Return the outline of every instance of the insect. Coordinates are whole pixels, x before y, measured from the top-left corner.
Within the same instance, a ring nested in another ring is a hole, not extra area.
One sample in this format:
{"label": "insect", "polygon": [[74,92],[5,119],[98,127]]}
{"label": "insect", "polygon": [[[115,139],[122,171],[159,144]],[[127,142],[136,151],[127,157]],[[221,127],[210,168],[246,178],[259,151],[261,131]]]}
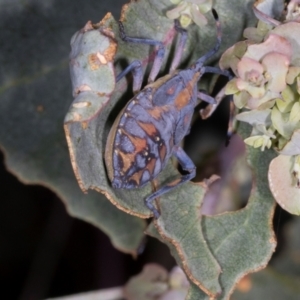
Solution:
{"label": "insect", "polygon": [[132,189],[142,187],[157,176],[163,170],[171,156],[175,156],[183,170],[188,173],[178,179],[162,187],[150,195],[144,200],[147,207],[152,211],[155,218],[161,216],[153,203],[156,198],[190,180],[195,176],[196,168],[192,161],[180,146],[180,143],[189,131],[191,121],[195,106],[199,103],[198,99],[211,103],[215,103],[215,99],[197,90],[197,84],[204,73],[216,73],[230,77],[229,71],[223,71],[218,68],[207,66],[203,66],[204,62],[219,50],[221,42],[221,30],[217,12],[213,10],[217,31],[217,41],[213,49],[199,59],[190,67],[184,70],[176,70],[179,64],[187,38],[187,31],[180,27],[176,22],[175,27],[180,34],[180,38],[174,58],[172,62],[169,74],[157,79],[156,78],[162,64],[165,51],[163,43],[157,40],[128,37],[125,33],[123,24],[119,21],[120,35],[125,42],[153,45],[157,47],[156,55],[149,76],[147,85],[141,90],[143,77],[141,62],[133,61],[126,69],[117,76],[117,82],[128,73],[133,72],[133,90],[135,95],[127,104],[119,114],[110,131],[107,142],[105,153],[105,161],[112,187],[117,188]]}

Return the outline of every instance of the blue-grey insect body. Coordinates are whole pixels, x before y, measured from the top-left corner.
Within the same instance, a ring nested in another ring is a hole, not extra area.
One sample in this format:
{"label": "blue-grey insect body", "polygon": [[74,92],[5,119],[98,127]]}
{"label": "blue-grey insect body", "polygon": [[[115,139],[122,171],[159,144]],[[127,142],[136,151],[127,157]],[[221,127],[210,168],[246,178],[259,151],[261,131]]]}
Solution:
{"label": "blue-grey insect body", "polygon": [[119,114],[109,134],[106,147],[105,160],[109,178],[114,188],[122,188],[129,189],[141,187],[156,177],[163,169],[171,156],[175,156],[187,174],[161,188],[145,199],[145,203],[157,218],[159,214],[153,203],[154,199],[181,184],[192,179],[195,175],[195,165],[179,145],[182,140],[189,131],[194,108],[199,102],[199,94],[203,101],[214,103],[214,99],[207,95],[198,92],[197,84],[203,74],[208,72],[229,76],[227,72],[217,68],[203,66],[204,62],[219,50],[221,35],[217,14],[213,11],[217,23],[218,37],[215,47],[205,55],[197,60],[195,64],[185,70],[175,70],[179,63],[186,39],[187,32],[177,25],[177,29],[181,34],[180,46],[176,55],[169,74],[155,80],[162,63],[164,49],[162,43],[154,40],[146,39],[130,38],[125,35],[123,26],[120,22],[121,37],[127,42],[151,44],[157,47],[157,54],[149,77],[148,84],[141,90],[142,76],[140,63],[136,60],[123,72],[117,78],[117,82],[131,70],[133,74],[133,84],[136,94]]}

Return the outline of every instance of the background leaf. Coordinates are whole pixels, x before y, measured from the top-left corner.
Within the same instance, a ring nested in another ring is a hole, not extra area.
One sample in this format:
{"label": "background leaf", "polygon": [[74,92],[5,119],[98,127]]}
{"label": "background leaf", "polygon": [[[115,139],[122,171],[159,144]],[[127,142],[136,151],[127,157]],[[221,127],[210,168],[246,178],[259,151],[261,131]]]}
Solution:
{"label": "background leaf", "polygon": [[157,238],[168,245],[178,264],[185,272],[190,281],[201,289],[212,296],[214,296],[221,292],[218,278],[221,270],[219,264],[212,255],[206,241],[203,236],[201,225],[201,216],[200,209],[206,189],[204,185],[190,183],[189,190],[180,189],[171,191],[168,196],[160,199],[161,216],[158,220],[154,222],[155,226],[150,225],[146,233]]}
{"label": "background leaf", "polygon": [[143,221],[122,213],[107,201],[104,195],[91,191],[86,196],[80,190],[71,167],[70,160],[62,125],[64,117],[72,100],[70,78],[68,66],[69,46],[71,36],[85,24],[88,19],[98,22],[109,9],[115,8],[115,13],[119,14],[119,8],[124,1],[118,1],[109,7],[106,1],[90,1],[88,5],[83,1],[42,1],[33,0],[25,2],[16,2],[1,0],[1,27],[0,38],[2,42],[0,53],[1,73],[0,129],[0,144],[5,154],[7,167],[23,182],[41,184],[50,188],[62,198],[70,214],[85,220],[100,228],[109,235],[115,247],[129,253],[135,254],[142,238],[145,225]]}
{"label": "background leaf", "polygon": [[[101,194],[90,192],[87,197],[80,192],[71,169],[65,140],[62,129],[63,118],[71,102],[71,87],[69,81],[68,63],[69,43],[70,37],[93,16],[99,21],[98,11],[106,12],[105,7],[92,7],[94,14],[86,7],[88,17],[79,22],[75,18],[77,10],[83,15],[86,6],[80,2],[64,4],[55,1],[41,2],[32,0],[25,6],[3,2],[6,8],[2,16],[3,28],[1,39],[7,41],[1,55],[1,62],[5,70],[2,74],[2,99],[0,103],[0,117],[4,124],[0,130],[0,141],[6,156],[8,167],[22,180],[29,183],[39,183],[50,187],[63,198],[71,214],[92,222],[110,235],[115,246],[127,252],[134,253],[141,239],[144,222],[121,213],[110,205]],[[164,14],[172,5],[168,0],[145,2],[147,1],[132,2],[123,15],[124,23],[127,33],[136,36],[144,36],[166,41],[168,47],[167,55],[172,49],[168,34],[172,33],[173,22],[165,18]],[[221,51],[231,45],[241,37],[244,26],[254,25],[255,20],[249,7],[253,1],[233,1],[228,4],[218,0],[215,7],[219,14],[222,27],[223,39]],[[185,51],[182,67],[186,66],[205,53],[215,44],[215,24],[210,15],[210,26],[199,29],[195,26],[191,28],[187,48],[194,51]],[[107,119],[102,122],[106,127],[103,132],[98,132],[103,142],[114,117],[123,105],[128,101],[128,97],[120,97],[128,88],[125,78],[113,95],[109,104],[102,113]],[[128,210],[145,217],[150,216],[141,199],[150,192],[150,186],[138,192],[115,191],[120,206],[124,207],[127,199],[131,199]],[[144,68],[146,67],[150,49],[144,46],[140,49],[134,45],[122,43],[117,56],[117,72],[133,59],[143,59]],[[109,187],[104,168],[101,173],[96,173],[99,179],[101,177],[109,191]],[[186,184],[182,193],[188,193],[192,184]],[[161,175],[162,181],[168,176],[170,169]],[[11,26],[12,15],[18,21]],[[172,200],[172,193],[164,201]],[[167,61],[166,65],[170,64],[171,56]],[[197,233],[201,233],[200,225]]]}
{"label": "background leaf", "polygon": [[299,218],[295,218],[285,225],[283,232],[284,238],[284,243],[281,245],[283,249],[278,256],[274,257],[271,263],[266,269],[257,273],[247,276],[238,284],[237,289],[232,296],[232,300],[263,299],[271,299],[275,300],[288,299],[295,300],[299,298],[300,290],[300,240],[299,236],[300,222]]}
{"label": "background leaf", "polygon": [[[249,147],[246,154],[255,179],[247,206],[245,208],[235,212],[225,213],[214,216],[202,216],[202,228],[207,245],[219,264],[222,270],[219,280],[223,292],[215,299],[228,299],[239,280],[249,273],[264,268],[268,262],[276,246],[276,242],[272,228],[272,220],[275,206],[275,202],[268,187],[267,175],[269,163],[276,154],[271,150],[263,152]],[[210,298],[192,284],[186,299],[208,299]],[[174,246],[167,239],[167,243],[178,264],[182,263],[182,258],[178,254]],[[164,236],[158,236],[151,226],[147,232],[163,240]],[[203,253],[198,253],[199,257],[199,261],[193,263],[198,264],[198,268],[201,269],[201,264],[205,263],[205,260],[199,256]],[[249,128],[244,126],[240,129],[245,137],[249,132]]]}
{"label": "background leaf", "polygon": [[222,295],[219,299],[228,299],[238,281],[247,273],[256,271],[265,267],[271,256],[276,246],[276,242],[272,227],[272,221],[275,205],[274,200],[269,190],[267,178],[268,166],[275,153],[270,150],[264,152],[248,147],[247,154],[248,161],[253,171],[254,182],[249,200],[247,206],[243,209],[236,212],[226,213],[217,216],[207,217],[203,217],[203,230],[209,246],[213,254],[221,266],[222,270],[220,281],[223,291]]}
{"label": "background leaf", "polygon": [[[190,192],[197,189],[192,183],[188,183],[179,190],[164,195],[159,203],[162,213],[158,225],[161,234],[165,240],[171,241],[182,261],[183,268],[194,283],[213,296],[221,292],[218,280],[220,269],[218,264],[212,256],[203,237],[200,222],[200,213],[195,206],[200,205],[204,192],[198,187],[199,191]],[[78,133],[70,132],[78,154],[75,158],[79,169],[80,177],[84,189],[92,188],[105,193],[110,201],[119,208],[129,213],[142,217],[149,217],[149,211],[141,200],[151,193],[151,185],[136,190],[112,189],[106,175],[102,154],[105,147],[106,137],[110,128],[120,109],[120,103],[126,103],[130,97],[126,99],[123,95],[128,88],[125,78],[118,84],[108,103],[103,106],[98,117],[90,119],[86,128]],[[163,41],[170,52],[170,46],[174,35],[173,22],[165,18],[163,13],[169,5],[166,1],[153,2],[141,1],[131,3],[123,8],[122,17],[127,35],[135,37],[146,37]],[[192,53],[197,58],[206,51],[205,47],[209,44],[215,45],[215,35],[210,33],[216,29],[214,22],[210,27],[202,28],[192,27],[187,47],[198,49]],[[130,61],[140,58],[145,70],[149,60],[153,59],[153,49],[147,46],[124,43],[118,40],[118,52],[117,56],[121,63],[123,58]],[[162,186],[173,179],[176,174],[169,165],[158,178],[158,186]],[[209,42],[201,44],[204,49],[195,46],[194,41],[201,40],[201,36]],[[113,20],[107,20],[106,26],[115,30],[117,26]],[[93,165],[93,171],[88,167]],[[197,256],[202,252],[202,258]],[[98,136],[103,137],[99,142]],[[147,57],[144,53],[150,53]],[[178,219],[177,226],[174,225]],[[227,29],[224,28],[224,35]],[[192,204],[193,199],[196,203]],[[189,60],[193,61],[191,56]],[[82,159],[84,153],[85,159]],[[167,216],[169,212],[173,213]],[[198,267],[202,264],[202,268]]]}
{"label": "background leaf", "polygon": [[299,200],[300,192],[297,186],[297,179],[293,172],[295,161],[295,157],[284,155],[279,155],[275,158],[274,158],[270,164],[268,177],[270,188],[275,199],[280,206],[285,210],[292,214],[300,216],[300,207]]}

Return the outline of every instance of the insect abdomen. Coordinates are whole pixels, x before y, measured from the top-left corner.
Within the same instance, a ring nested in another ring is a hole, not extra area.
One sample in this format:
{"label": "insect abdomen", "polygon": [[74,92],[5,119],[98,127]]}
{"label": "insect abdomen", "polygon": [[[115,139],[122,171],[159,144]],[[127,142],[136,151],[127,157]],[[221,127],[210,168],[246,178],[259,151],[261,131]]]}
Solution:
{"label": "insect abdomen", "polygon": [[164,167],[172,152],[173,140],[172,133],[175,125],[171,122],[172,118],[167,121],[163,117],[159,119],[159,114],[163,114],[156,109],[158,108],[153,108],[150,101],[145,101],[145,95],[141,95],[144,96],[142,103],[135,98],[128,103],[117,119],[109,135],[105,158],[108,168],[110,168],[109,176],[112,182],[113,187],[120,188],[136,188],[142,186],[157,176]]}

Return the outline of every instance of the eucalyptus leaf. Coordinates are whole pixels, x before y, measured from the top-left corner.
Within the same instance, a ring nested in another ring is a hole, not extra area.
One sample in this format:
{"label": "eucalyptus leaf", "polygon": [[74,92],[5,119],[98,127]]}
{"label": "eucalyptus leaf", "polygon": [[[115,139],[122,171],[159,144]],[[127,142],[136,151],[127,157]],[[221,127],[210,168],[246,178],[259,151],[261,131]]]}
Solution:
{"label": "eucalyptus leaf", "polygon": [[300,190],[297,186],[296,179],[293,174],[294,158],[290,156],[284,155],[280,155],[275,158],[272,161],[269,168],[269,172],[268,176],[270,188],[274,197],[279,205],[285,210],[291,213],[291,214],[300,215],[300,200],[299,202],[300,194]]}
{"label": "eucalyptus leaf", "polygon": [[300,226],[300,219],[296,217],[292,219],[292,220],[285,224],[283,232],[284,237],[284,243],[281,244],[282,250],[274,258],[270,266],[260,272],[246,276],[238,285],[236,290],[232,296],[232,300],[270,299],[277,300],[288,299],[295,300],[299,298],[300,290],[300,284],[299,271],[300,263],[299,259],[300,251],[300,238],[299,234]]}
{"label": "eucalyptus leaf", "polygon": [[300,131],[299,129],[294,131],[292,136],[290,140],[286,143],[285,144],[283,148],[279,151],[280,154],[285,155],[291,156],[296,155],[300,155]]}
{"label": "eucalyptus leaf", "polygon": [[277,131],[281,135],[286,139],[290,139],[295,130],[299,128],[300,126],[300,125],[299,121],[295,120],[290,120],[290,113],[282,113],[276,108],[278,107],[273,107],[271,114],[271,116],[272,124]]}
{"label": "eucalyptus leaf", "polygon": [[270,267],[267,268],[267,269],[257,273],[253,274],[246,278],[248,287],[239,289],[232,295],[231,300],[245,300],[262,299],[283,300],[281,299],[297,300],[299,299],[300,289],[299,285],[300,283],[299,279],[295,277],[286,276]]}
{"label": "eucalyptus leaf", "polygon": [[264,110],[254,110],[242,112],[236,115],[236,119],[240,121],[245,122],[253,126],[256,125],[263,125],[267,128],[270,124],[271,126],[271,109],[266,109]]}
{"label": "eucalyptus leaf", "polygon": [[[271,222],[273,215],[275,206],[275,202],[269,189],[267,177],[269,162],[275,157],[276,153],[272,150],[268,150],[264,152],[248,147],[248,161],[253,171],[255,179],[247,206],[245,208],[235,212],[225,213],[214,216],[202,216],[201,222],[204,233],[204,237],[208,247],[220,265],[222,271],[219,278],[222,290],[221,294],[215,299],[229,299],[230,296],[239,280],[249,273],[254,272],[265,267],[271,256],[275,248],[276,244],[274,233],[271,226]],[[179,264],[183,261],[173,243],[161,233],[159,228],[155,231],[154,225],[147,229],[147,233],[155,236],[164,241],[169,246],[172,253]],[[192,284],[186,299],[191,300],[196,299],[200,300],[205,299],[210,299],[208,295],[197,289],[195,284]],[[199,252],[199,267],[201,270],[201,262],[206,263]],[[249,128],[243,128],[243,136],[248,135]]]}
{"label": "eucalyptus leaf", "polygon": [[203,185],[190,183],[188,189],[179,189],[169,193],[169,199],[161,198],[159,204],[161,211],[161,217],[155,223],[156,228],[163,240],[171,244],[180,260],[180,265],[190,280],[208,294],[212,296],[218,295],[221,291],[218,279],[221,272],[221,269],[217,261],[211,253],[211,249],[207,245],[202,232],[200,207],[207,188]]}
{"label": "eucalyptus leaf", "polygon": [[[3,1],[1,38],[5,43],[1,51],[2,79],[0,109],[0,118],[4,125],[0,127],[0,142],[6,156],[6,162],[9,169],[25,182],[42,184],[51,188],[63,198],[70,213],[94,224],[109,234],[116,247],[130,253],[135,254],[142,238],[145,223],[137,218],[125,214],[117,209],[101,194],[91,191],[86,195],[80,192],[72,170],[62,127],[64,117],[72,101],[67,58],[69,50],[69,38],[91,18],[95,18],[96,22],[103,17],[99,12],[108,11],[104,1],[95,1],[94,5],[79,1],[74,2],[42,1],[33,0],[26,4],[20,3],[12,5],[10,1]],[[162,234],[163,240],[172,239],[172,245],[178,242],[180,246],[175,249],[178,255],[183,253],[182,263],[187,263],[185,271],[199,287],[193,290],[202,295],[199,286],[211,295],[217,295],[220,291],[218,277],[220,270],[217,261],[221,264],[223,272],[221,276],[222,298],[227,297],[238,279],[246,273],[264,266],[274,246],[273,238],[269,224],[273,209],[268,193],[259,191],[259,181],[257,195],[255,188],[253,199],[246,209],[240,212],[207,218],[201,224],[195,206],[200,205],[204,191],[200,186],[190,183],[184,185],[160,200],[162,219],[158,221],[158,228],[163,229]],[[141,217],[149,217],[150,213],[144,205],[143,199],[153,191],[150,185],[142,189],[132,191],[112,190],[103,161],[103,152],[108,132],[117,114],[132,96],[130,83],[125,78],[116,85],[116,89],[104,101],[98,116],[85,127],[86,136],[81,134],[82,124],[77,123],[72,126],[72,139],[79,142],[80,159],[73,157],[78,164],[87,164],[90,168],[90,172],[81,183],[85,190],[94,189],[106,195],[109,200],[119,208]],[[173,52],[171,46],[172,38],[175,34],[173,22],[166,18],[165,12],[173,6],[168,0],[140,1],[125,5],[121,16],[128,36],[145,37],[163,41],[167,48],[166,57]],[[218,1],[214,6],[219,14],[223,38],[220,52],[207,63],[213,63],[220,53],[237,41],[241,36],[244,28],[256,24],[250,7],[254,1]],[[180,68],[185,68],[213,47],[216,41],[216,31],[214,19],[209,15],[208,26],[200,29],[196,25],[189,27],[189,38]],[[115,68],[117,74],[135,59],[140,59],[146,74],[154,49],[151,47],[124,43],[119,39],[116,21],[112,18],[105,20],[107,26],[114,32],[118,47],[115,59]],[[157,186],[162,185],[179,175],[170,164],[158,179]],[[260,168],[266,166],[255,159],[254,165],[258,166],[257,181],[265,179]],[[92,149],[94,157],[86,155],[84,142],[88,145],[92,142],[96,142]],[[167,67],[172,59],[171,55],[165,62],[161,72],[168,73]],[[200,276],[196,267],[202,264],[207,268],[212,267],[207,274],[200,268]],[[187,224],[180,224],[180,216],[187,211],[184,220]],[[241,251],[234,247],[241,240],[242,244]],[[205,224],[205,239],[202,233],[202,224]],[[181,229],[190,237],[185,240]],[[258,200],[263,203],[258,210]],[[233,263],[234,258],[238,258],[238,263]],[[171,218],[169,208],[174,212]],[[11,19],[19,20],[12,24]],[[85,117],[90,120],[92,114]],[[173,221],[176,226],[170,226]],[[79,14],[82,19],[78,22]]]}
{"label": "eucalyptus leaf", "polygon": [[91,191],[86,195],[79,188],[72,169],[66,141],[63,129],[63,120],[72,101],[72,90],[68,65],[68,59],[70,51],[70,40],[73,34],[81,28],[90,20],[97,22],[103,18],[106,11],[112,9],[114,13],[119,14],[119,8],[124,1],[117,1],[112,5],[105,1],[61,1],[47,0],[43,1],[31,0],[26,2],[3,0],[1,4],[1,40],[6,42],[2,44],[0,52],[1,65],[0,138],[1,148],[4,152],[8,169],[12,172],[22,181],[29,184],[41,184],[53,190],[63,200],[69,213],[90,223],[95,225],[109,235],[115,247],[128,253],[135,255],[142,240],[145,223],[140,219],[124,214],[116,208],[101,194]]}
{"label": "eucalyptus leaf", "polygon": [[281,25],[274,28],[271,32],[272,33],[276,34],[283,37],[289,41],[292,47],[292,57],[290,65],[294,66],[295,67],[300,67],[300,50],[299,52],[300,46],[300,24],[296,22],[287,22],[289,23],[281,24]]}
{"label": "eucalyptus leaf", "polygon": [[[257,9],[265,15],[275,19],[280,19],[283,13],[284,7],[284,1],[282,0],[264,0],[262,1],[256,1],[255,6]],[[262,20],[266,22],[268,19],[268,18]],[[258,19],[261,15],[257,15]]]}

